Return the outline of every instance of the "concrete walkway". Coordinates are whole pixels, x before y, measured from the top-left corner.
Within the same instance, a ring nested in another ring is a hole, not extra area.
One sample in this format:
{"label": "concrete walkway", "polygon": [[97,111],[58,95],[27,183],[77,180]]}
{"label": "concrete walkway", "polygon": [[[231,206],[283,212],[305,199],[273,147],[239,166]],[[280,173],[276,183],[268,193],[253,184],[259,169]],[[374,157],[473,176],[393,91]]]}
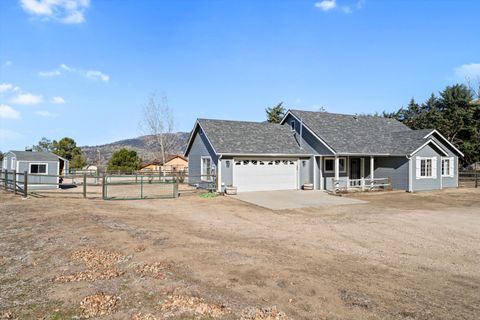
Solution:
{"label": "concrete walkway", "polygon": [[273,210],[292,209],[307,207],[313,207],[339,205],[365,203],[365,201],[343,197],[330,195],[323,191],[313,190],[306,191],[302,190],[282,190],[279,191],[244,192],[230,197],[247,202]]}

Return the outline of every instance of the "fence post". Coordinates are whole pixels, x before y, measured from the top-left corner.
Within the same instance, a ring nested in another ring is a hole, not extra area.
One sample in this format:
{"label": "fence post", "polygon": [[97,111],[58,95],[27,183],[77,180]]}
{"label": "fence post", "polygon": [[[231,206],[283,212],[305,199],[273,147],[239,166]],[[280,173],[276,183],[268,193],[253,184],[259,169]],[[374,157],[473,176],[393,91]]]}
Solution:
{"label": "fence post", "polygon": [[105,200],[106,198],[106,176],[104,172],[102,175],[102,199]]}
{"label": "fence post", "polygon": [[178,182],[174,182],[173,191],[174,194],[173,195],[174,198],[178,198]]}
{"label": "fence post", "polygon": [[24,189],[23,187],[24,194],[24,198],[27,198],[28,194],[28,172],[26,171],[24,171]]}
{"label": "fence post", "polygon": [[4,175],[4,187],[7,192],[8,189],[8,170],[5,170]]}
{"label": "fence post", "polygon": [[86,198],[87,194],[87,176],[85,172],[83,175],[83,198]]}
{"label": "fence post", "polygon": [[[140,183],[141,186],[140,199],[143,199],[143,176],[141,176]],[[137,177],[136,175],[136,179],[137,181]]]}
{"label": "fence post", "polygon": [[16,180],[17,182],[16,175],[16,170],[13,170],[13,191],[15,195],[17,194],[16,189]]}

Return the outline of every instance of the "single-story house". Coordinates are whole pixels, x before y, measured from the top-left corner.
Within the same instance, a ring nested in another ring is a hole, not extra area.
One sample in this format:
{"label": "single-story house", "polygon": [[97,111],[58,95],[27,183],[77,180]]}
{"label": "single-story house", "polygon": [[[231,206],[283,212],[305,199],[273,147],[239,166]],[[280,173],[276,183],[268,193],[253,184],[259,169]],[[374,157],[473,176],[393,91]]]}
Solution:
{"label": "single-story house", "polygon": [[188,166],[188,160],[184,157],[180,155],[168,155],[165,164],[162,163],[162,161],[154,161],[143,165],[140,170],[145,172],[152,171],[175,172],[183,171],[187,170]]}
{"label": "single-story house", "polygon": [[[22,173],[26,172],[29,174],[27,182],[29,188],[50,189],[55,188],[59,188],[59,184],[61,180],[60,176],[68,173],[69,167],[69,162],[68,160],[50,152],[18,151],[9,151],[4,156],[2,168],[5,170],[14,170],[18,173]],[[20,186],[23,182],[23,176],[19,175],[17,180]]]}
{"label": "single-story house", "polygon": [[226,186],[235,186],[239,192],[272,190],[299,189],[306,184],[318,190],[336,190],[340,188],[360,187],[365,190],[371,185],[386,183],[387,178],[393,188],[408,191],[432,190],[458,186],[458,158],[464,155],[435,129],[413,130],[396,120],[377,116],[363,116],[294,110],[289,110],[279,125],[266,122],[253,122],[201,119],[197,120],[188,141],[185,152],[189,162],[189,183],[201,185],[215,179],[217,191],[223,191]]}

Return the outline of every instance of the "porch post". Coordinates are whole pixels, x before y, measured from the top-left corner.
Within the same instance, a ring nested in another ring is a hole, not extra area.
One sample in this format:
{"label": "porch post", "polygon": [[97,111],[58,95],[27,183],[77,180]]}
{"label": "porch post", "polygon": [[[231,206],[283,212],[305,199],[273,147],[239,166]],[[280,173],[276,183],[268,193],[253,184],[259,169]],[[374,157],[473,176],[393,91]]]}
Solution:
{"label": "porch post", "polygon": [[361,190],[364,191],[365,183],[365,158],[363,157],[361,158],[360,159],[360,163],[361,169],[360,167],[361,183]]}
{"label": "porch post", "polygon": [[320,185],[320,190],[323,190],[324,188],[323,170],[323,158],[321,155],[319,158],[319,174],[320,182],[319,187]]}
{"label": "porch post", "polygon": [[335,156],[335,161],[334,170],[335,182],[336,180],[334,187],[336,191],[339,187],[339,160],[338,156]]}
{"label": "porch post", "polygon": [[371,188],[373,188],[374,182],[374,158],[372,155],[370,158],[370,168],[371,184]]}

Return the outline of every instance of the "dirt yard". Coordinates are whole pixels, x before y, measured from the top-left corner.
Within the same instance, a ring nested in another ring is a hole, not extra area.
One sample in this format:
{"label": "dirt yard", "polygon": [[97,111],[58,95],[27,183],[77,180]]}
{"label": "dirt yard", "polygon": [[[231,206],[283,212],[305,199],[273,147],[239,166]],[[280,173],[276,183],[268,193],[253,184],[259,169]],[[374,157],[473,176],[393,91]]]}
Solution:
{"label": "dirt yard", "polygon": [[480,189],[460,189],[431,193],[408,194],[404,193],[366,194],[354,196],[369,203],[330,207],[272,211],[225,197],[204,199],[195,194],[167,200],[108,201],[86,199],[38,198],[23,199],[0,191],[0,319],[74,319],[99,317],[103,319],[428,319],[480,319]]}

